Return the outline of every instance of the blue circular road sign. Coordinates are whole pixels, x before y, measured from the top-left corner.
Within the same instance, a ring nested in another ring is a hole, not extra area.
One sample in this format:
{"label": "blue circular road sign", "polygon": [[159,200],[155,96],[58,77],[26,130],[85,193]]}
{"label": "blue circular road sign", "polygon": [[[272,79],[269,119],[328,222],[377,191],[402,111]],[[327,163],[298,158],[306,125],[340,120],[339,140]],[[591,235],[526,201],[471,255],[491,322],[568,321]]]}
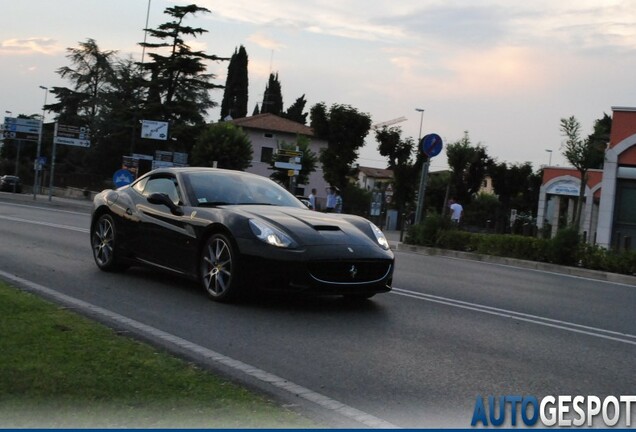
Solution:
{"label": "blue circular road sign", "polygon": [[129,170],[125,169],[120,169],[114,173],[113,178],[113,182],[117,188],[130,184],[134,181],[134,176]]}
{"label": "blue circular road sign", "polygon": [[443,145],[442,139],[439,135],[432,133],[434,134],[429,134],[423,137],[420,143],[420,150],[429,157],[433,157],[437,155],[441,152]]}

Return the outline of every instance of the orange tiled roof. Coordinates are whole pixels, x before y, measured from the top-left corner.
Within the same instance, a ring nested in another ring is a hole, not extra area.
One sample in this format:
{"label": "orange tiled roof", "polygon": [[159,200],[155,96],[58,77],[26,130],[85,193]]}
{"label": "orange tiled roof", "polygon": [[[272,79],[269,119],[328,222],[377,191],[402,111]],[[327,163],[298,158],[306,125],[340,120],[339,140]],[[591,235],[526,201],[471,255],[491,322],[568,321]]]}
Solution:
{"label": "orange tiled roof", "polygon": [[275,132],[281,132],[304,135],[307,136],[313,136],[313,129],[303,124],[274,115],[270,113],[264,113],[256,115],[232,120],[230,121],[237,126],[248,129],[257,129]]}
{"label": "orange tiled roof", "polygon": [[379,179],[393,179],[393,171],[389,169],[383,169],[370,167],[366,167],[360,166],[359,170],[367,176],[367,177]]}

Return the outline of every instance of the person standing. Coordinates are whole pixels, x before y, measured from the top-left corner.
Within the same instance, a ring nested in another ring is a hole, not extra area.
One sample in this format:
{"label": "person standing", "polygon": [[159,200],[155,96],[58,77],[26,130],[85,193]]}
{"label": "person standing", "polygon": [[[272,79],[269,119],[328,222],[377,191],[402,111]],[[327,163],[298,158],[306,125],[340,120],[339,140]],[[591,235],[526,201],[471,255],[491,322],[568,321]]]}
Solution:
{"label": "person standing", "polygon": [[457,202],[456,201],[455,199],[451,199],[450,201],[449,199],[449,206],[451,214],[450,215],[451,220],[455,225],[459,225],[461,218],[463,214],[463,206]]}
{"label": "person standing", "polygon": [[342,197],[338,188],[336,188],[335,191],[335,204],[334,209],[336,213],[342,213],[343,207],[343,202]]}
{"label": "person standing", "polygon": [[330,213],[335,211],[336,202],[336,198],[335,189],[332,187],[328,187],[327,190],[326,205],[325,212],[326,212]]}
{"label": "person standing", "polygon": [[311,191],[310,195],[308,197],[310,204],[312,210],[316,210],[316,192],[317,192],[315,188],[312,188]]}

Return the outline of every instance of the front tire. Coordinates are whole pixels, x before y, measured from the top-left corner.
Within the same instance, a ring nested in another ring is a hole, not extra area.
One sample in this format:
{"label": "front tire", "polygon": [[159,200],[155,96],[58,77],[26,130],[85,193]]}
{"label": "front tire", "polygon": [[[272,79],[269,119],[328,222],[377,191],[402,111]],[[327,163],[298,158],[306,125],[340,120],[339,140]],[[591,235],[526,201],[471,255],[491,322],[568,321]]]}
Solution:
{"label": "front tire", "polygon": [[205,243],[201,253],[200,262],[200,277],[203,287],[210,298],[215,301],[222,302],[227,302],[235,299],[239,296],[240,286],[238,268],[238,255],[234,246],[230,239],[224,234],[218,233],[212,235]]}
{"label": "front tire", "polygon": [[119,271],[125,269],[125,265],[122,264],[119,258],[119,252],[117,249],[117,232],[114,220],[110,214],[102,214],[94,224],[91,234],[91,242],[94,259],[98,267],[104,271]]}

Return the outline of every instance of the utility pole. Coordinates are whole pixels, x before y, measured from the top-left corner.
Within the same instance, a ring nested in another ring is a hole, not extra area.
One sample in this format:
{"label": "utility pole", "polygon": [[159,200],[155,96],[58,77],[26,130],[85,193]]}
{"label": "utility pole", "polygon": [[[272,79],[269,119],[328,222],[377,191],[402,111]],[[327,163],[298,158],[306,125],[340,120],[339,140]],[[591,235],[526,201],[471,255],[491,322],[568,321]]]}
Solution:
{"label": "utility pole", "polygon": [[[417,204],[415,217],[414,224],[417,224],[421,222],[423,210],[424,202],[424,198],[430,158],[426,154],[425,156],[426,160],[424,162],[421,175],[418,196],[418,200]],[[416,112],[420,112],[421,116],[418,143],[418,147],[421,146],[422,136],[421,138],[422,128],[423,114],[425,110],[420,108],[416,108]]]}
{"label": "utility pole", "polygon": [[45,112],[45,108],[47,100],[48,92],[48,87],[43,86],[39,86],[39,88],[45,90],[44,100],[44,104],[42,108],[42,114],[41,118],[40,131],[38,139],[37,147],[36,160],[34,164],[35,173],[34,178],[33,195],[33,199],[36,200],[36,195],[39,191],[39,176],[41,168],[40,164],[41,150],[42,141],[44,129]]}

